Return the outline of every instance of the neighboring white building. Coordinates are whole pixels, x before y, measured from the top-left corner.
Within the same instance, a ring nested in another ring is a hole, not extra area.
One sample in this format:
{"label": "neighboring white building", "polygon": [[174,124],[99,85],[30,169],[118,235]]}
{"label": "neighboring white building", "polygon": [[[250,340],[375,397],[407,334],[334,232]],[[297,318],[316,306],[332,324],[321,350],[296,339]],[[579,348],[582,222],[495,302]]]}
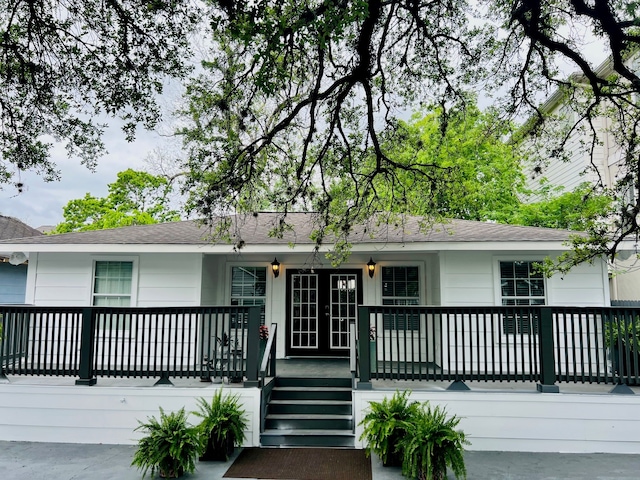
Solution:
{"label": "neighboring white building", "polygon": [[[591,131],[579,128],[574,130],[569,137],[565,146],[566,159],[548,161],[539,172],[538,165],[531,165],[526,176],[529,188],[535,190],[539,188],[542,178],[551,187],[562,187],[562,192],[570,192],[585,182],[593,184],[601,182],[605,188],[612,188],[620,178],[619,176],[622,159],[622,152],[612,129],[612,119],[603,116],[593,119],[593,126],[597,132],[597,142],[592,145]],[[633,242],[626,242],[625,249],[620,252],[615,262],[609,266],[611,300],[640,300],[640,262]],[[541,111],[553,116],[562,124],[573,126],[577,119],[576,113],[566,104],[566,99],[561,90],[556,90],[541,107]],[[611,59],[607,59],[595,70],[599,77],[604,78],[615,73]],[[635,55],[629,59],[629,63],[640,67],[640,55]],[[574,81],[580,77],[576,74]]]}

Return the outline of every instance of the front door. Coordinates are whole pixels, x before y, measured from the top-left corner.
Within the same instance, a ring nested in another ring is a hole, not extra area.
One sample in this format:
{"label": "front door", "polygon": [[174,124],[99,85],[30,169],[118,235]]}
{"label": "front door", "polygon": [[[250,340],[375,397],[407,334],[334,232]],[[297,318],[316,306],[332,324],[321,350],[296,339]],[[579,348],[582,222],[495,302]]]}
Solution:
{"label": "front door", "polygon": [[312,270],[287,270],[287,356],[349,356],[349,322],[356,319],[357,306],[363,302],[361,288],[362,274],[361,270],[343,270],[316,269]]}

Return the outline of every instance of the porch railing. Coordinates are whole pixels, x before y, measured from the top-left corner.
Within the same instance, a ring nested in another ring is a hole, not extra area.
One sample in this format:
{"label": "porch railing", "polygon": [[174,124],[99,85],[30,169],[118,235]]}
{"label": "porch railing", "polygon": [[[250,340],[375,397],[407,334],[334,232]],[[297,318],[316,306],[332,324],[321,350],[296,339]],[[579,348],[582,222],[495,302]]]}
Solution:
{"label": "porch railing", "polygon": [[[364,386],[373,379],[457,381],[533,381],[546,388],[560,382],[640,385],[640,307],[580,308],[536,306],[504,307],[371,306],[358,308],[358,383]],[[78,384],[93,385],[99,377],[158,378],[162,383],[172,378],[225,378],[252,386],[259,385],[267,368],[275,370],[275,327],[265,356],[259,358],[260,307],[219,306],[199,307],[140,308],[0,306],[1,337],[0,342],[0,375],[35,375],[76,377]]]}
{"label": "porch railing", "polygon": [[96,383],[97,377],[158,378],[160,382],[167,382],[171,378],[199,378],[203,380],[226,377],[231,381],[243,381],[248,385],[257,385],[259,364],[258,365],[260,307],[218,306],[200,307],[124,308],[91,307],[79,308],[17,306],[0,306],[0,324],[3,328],[0,343],[0,375],[78,376],[76,383],[90,385]]}
{"label": "porch railing", "polygon": [[358,337],[370,341],[358,343],[359,381],[365,387],[371,379],[425,380],[456,382],[473,381],[509,382],[518,381],[538,382],[542,391],[552,391],[555,382],[594,383],[640,385],[640,308],[580,308],[533,306],[521,307],[455,307],[365,306],[359,308]]}

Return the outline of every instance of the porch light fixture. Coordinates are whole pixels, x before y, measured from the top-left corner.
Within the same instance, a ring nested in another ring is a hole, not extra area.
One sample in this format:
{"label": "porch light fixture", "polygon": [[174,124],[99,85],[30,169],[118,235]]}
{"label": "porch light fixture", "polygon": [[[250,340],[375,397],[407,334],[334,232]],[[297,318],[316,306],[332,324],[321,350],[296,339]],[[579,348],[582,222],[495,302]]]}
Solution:
{"label": "porch light fixture", "polygon": [[271,264],[273,274],[274,278],[277,278],[279,276],[280,272],[280,262],[277,261],[277,258],[274,257],[274,260]]}
{"label": "porch light fixture", "polygon": [[376,264],[373,260],[371,256],[370,259],[367,263],[368,274],[370,278],[373,278],[375,270],[375,266]]}

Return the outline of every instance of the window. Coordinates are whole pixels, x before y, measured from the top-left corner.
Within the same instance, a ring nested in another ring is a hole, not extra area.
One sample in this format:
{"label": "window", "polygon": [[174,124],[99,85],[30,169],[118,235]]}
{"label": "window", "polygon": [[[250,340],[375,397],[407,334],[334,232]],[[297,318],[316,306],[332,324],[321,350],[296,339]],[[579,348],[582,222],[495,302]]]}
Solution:
{"label": "window", "polygon": [[[500,278],[502,305],[511,306],[545,305],[546,301],[544,279],[543,274],[534,266],[541,262],[530,261],[500,261]],[[503,334],[524,334],[537,333],[537,319],[527,313],[514,312],[506,314],[503,320]]]}
{"label": "window", "polygon": [[93,282],[93,305],[97,306],[118,307],[131,305],[133,268],[133,261],[96,261]]}
{"label": "window", "polygon": [[261,306],[261,323],[264,324],[266,292],[266,267],[232,267],[231,284],[231,305],[246,306]]}
{"label": "window", "polygon": [[[420,302],[420,295],[419,274],[417,266],[409,266],[387,267],[383,266],[381,269],[382,275],[382,305],[418,305]],[[419,315],[414,315],[395,314],[393,315],[385,315],[383,327],[389,330],[417,330],[419,326]]]}

